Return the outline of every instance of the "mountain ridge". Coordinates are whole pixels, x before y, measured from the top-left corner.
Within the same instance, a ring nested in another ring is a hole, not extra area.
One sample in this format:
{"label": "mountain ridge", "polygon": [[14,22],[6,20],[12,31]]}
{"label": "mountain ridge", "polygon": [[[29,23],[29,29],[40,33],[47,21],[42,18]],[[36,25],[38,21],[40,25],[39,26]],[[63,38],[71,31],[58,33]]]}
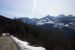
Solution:
{"label": "mountain ridge", "polygon": [[[70,49],[68,48],[70,45],[70,48],[73,48],[72,44],[71,40],[72,40],[73,40],[74,43],[75,39],[74,41],[75,37],[74,39],[72,39],[73,37],[71,36],[75,34],[73,33],[71,31],[69,34],[71,34],[71,33],[73,34],[69,37],[68,37],[68,32],[69,32],[67,27],[67,30],[65,26],[65,28],[67,31],[66,33],[64,29],[54,28],[49,29],[41,28],[35,25],[33,25],[27,24],[17,19],[13,19],[12,22],[10,18],[10,21],[8,18],[4,18],[0,20],[0,33],[1,31],[0,35],[5,32],[9,33],[14,36],[24,41],[26,41],[30,43],[30,45],[34,45],[41,46],[45,47],[47,50],[54,50],[55,48],[59,48],[63,49],[61,48],[67,49],[65,48]],[[5,16],[0,16],[1,18]],[[9,20],[10,22],[11,23],[8,22]],[[70,37],[71,39],[70,41]],[[5,19],[6,19],[6,20],[5,21]],[[3,23],[3,21],[4,21],[4,22]],[[64,31],[63,32],[63,30],[64,30]],[[65,36],[65,34],[66,34],[66,35]],[[74,45],[74,44],[73,43],[73,45]]]}

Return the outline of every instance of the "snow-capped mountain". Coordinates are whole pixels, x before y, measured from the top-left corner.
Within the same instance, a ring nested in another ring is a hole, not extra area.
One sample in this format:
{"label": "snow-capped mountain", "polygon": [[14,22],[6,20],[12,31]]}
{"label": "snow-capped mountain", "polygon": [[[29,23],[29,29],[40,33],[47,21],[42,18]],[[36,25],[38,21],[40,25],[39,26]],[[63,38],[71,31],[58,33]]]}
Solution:
{"label": "snow-capped mountain", "polygon": [[[50,24],[51,27],[57,27],[61,28],[62,27],[66,27],[75,28],[75,16],[71,15],[69,15],[67,16],[62,14],[56,17],[48,15],[44,17],[39,19],[35,18],[31,19],[26,17],[22,18],[18,18],[24,22],[28,23],[29,24],[40,26],[42,26],[47,27],[45,26],[49,27]],[[51,25],[52,25],[53,26],[51,26]]]}
{"label": "snow-capped mountain", "polygon": [[[57,24],[58,22],[58,26],[59,25],[63,24],[61,25],[64,26],[71,28],[75,28],[75,16],[71,15],[66,16],[64,15],[61,16],[60,15],[56,21]],[[60,17],[60,18],[59,19],[59,17]]]}
{"label": "snow-capped mountain", "polygon": [[53,18],[53,16],[51,16],[47,15],[46,17],[42,18],[37,21],[36,25],[41,25],[54,23]]}
{"label": "snow-capped mountain", "polygon": [[28,23],[29,24],[42,25],[49,23],[53,23],[54,21],[53,20],[53,16],[50,16],[48,15],[40,19],[35,18],[31,19],[26,17],[22,18],[18,18],[24,22]]}

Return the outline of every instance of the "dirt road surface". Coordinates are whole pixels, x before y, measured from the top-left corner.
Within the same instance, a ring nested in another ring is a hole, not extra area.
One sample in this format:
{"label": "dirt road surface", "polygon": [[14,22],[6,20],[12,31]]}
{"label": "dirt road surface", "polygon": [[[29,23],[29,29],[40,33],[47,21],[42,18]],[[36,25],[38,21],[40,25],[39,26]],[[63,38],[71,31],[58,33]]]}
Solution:
{"label": "dirt road surface", "polygon": [[0,39],[0,50],[20,50],[20,49],[17,45],[11,38],[10,36],[1,36]]}

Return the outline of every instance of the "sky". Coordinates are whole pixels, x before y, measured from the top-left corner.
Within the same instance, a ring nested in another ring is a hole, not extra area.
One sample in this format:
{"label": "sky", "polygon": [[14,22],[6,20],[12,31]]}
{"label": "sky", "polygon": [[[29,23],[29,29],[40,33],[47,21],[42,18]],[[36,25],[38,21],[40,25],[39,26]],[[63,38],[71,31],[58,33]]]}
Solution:
{"label": "sky", "polygon": [[4,15],[4,16],[12,18],[16,17],[20,18],[18,17],[23,17],[36,18],[41,18],[47,15],[56,16],[61,15],[59,14],[70,15],[75,15],[75,0],[0,0],[0,15]]}

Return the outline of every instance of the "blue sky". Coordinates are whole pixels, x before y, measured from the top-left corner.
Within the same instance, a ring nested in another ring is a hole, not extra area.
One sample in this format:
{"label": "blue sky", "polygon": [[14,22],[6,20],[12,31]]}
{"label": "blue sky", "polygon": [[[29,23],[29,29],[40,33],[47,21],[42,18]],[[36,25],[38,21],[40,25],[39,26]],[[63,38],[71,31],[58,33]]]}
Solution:
{"label": "blue sky", "polygon": [[75,0],[0,0],[0,14],[5,16],[13,18],[14,17],[23,17],[36,18],[40,18],[46,16],[46,15],[57,16],[61,14],[70,15],[68,14],[75,15]]}

